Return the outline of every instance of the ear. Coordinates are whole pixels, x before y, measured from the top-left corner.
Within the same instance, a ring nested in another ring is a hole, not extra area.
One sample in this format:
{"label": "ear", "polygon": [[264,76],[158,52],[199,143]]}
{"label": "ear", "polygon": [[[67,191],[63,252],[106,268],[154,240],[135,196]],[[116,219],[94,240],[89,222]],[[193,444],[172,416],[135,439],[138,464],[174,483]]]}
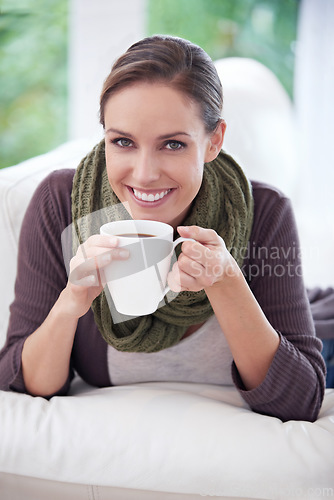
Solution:
{"label": "ear", "polygon": [[221,120],[214,131],[209,138],[209,141],[205,157],[205,162],[209,162],[214,160],[218,155],[221,150],[223,144],[226,127],[226,122],[223,120]]}

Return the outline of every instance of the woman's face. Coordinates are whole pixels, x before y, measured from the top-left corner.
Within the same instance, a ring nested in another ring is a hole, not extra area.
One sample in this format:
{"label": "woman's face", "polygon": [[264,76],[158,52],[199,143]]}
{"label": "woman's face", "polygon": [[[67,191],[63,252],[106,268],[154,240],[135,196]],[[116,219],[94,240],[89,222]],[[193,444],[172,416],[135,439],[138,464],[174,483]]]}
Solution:
{"label": "woman's face", "polygon": [[175,228],[182,223],[189,210],[191,203],[198,192],[202,181],[204,162],[212,161],[217,155],[221,147],[225,128],[222,124],[214,134],[207,134],[201,118],[198,104],[190,101],[184,94],[164,84],[139,83],[125,88],[111,96],[105,105],[105,133],[107,173],[111,187],[134,219],[149,219],[168,223]]}

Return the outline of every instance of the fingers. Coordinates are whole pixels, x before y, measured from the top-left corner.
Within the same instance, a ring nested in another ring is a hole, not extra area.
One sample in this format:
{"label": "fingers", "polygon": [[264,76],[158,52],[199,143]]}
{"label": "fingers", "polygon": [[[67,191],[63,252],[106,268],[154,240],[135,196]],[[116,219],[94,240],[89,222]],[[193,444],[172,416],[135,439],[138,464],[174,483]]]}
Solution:
{"label": "fingers", "polygon": [[197,226],[178,226],[177,230],[179,234],[183,237],[192,238],[197,241],[205,245],[214,245],[221,244],[223,241],[213,229],[208,229]]}
{"label": "fingers", "polygon": [[80,246],[75,257],[71,260],[69,281],[73,284],[81,286],[100,286],[104,285],[101,279],[101,271],[114,260],[126,260],[129,256],[129,250],[122,248],[117,248],[118,240],[116,237],[110,237],[106,236],[94,235],[88,239],[85,243]]}
{"label": "fingers", "polygon": [[223,239],[212,229],[206,229],[195,226],[190,226],[188,227],[179,227],[178,230],[182,236],[187,233],[186,237],[190,237],[197,241],[194,242],[188,241],[182,243],[182,253],[181,255],[186,265],[187,261],[184,257],[188,257],[193,262],[192,267],[195,271],[200,271],[199,266],[196,265],[197,263],[204,267],[215,265],[219,262],[224,259],[224,255],[228,253]]}
{"label": "fingers", "polygon": [[171,290],[175,292],[187,291],[191,291],[195,292],[203,289],[203,286],[199,283],[195,277],[190,274],[186,273],[181,267],[178,261],[173,266],[172,270],[168,275],[168,284]]}
{"label": "fingers", "polygon": [[[209,259],[205,259],[204,256],[206,252],[203,252],[201,260],[195,260],[182,252],[178,260],[173,266],[169,280],[169,285],[173,291],[185,290],[194,291],[199,291],[213,285],[216,281],[220,279],[224,271],[224,265],[223,260],[214,255]],[[170,282],[174,283],[172,286]]]}
{"label": "fingers", "polygon": [[79,266],[75,270],[70,273],[69,280],[72,284],[81,287],[97,287],[102,285],[101,282],[99,274],[97,271],[93,271],[88,275],[83,277],[82,273],[80,269],[79,270],[80,266]]}
{"label": "fingers", "polygon": [[77,256],[81,256],[83,258],[87,259],[100,253],[101,254],[110,250],[118,246],[118,238],[114,236],[94,235],[87,239],[84,243],[80,245],[77,251]]}
{"label": "fingers", "polygon": [[182,251],[168,278],[168,282],[171,289],[176,292],[188,290],[191,291],[198,291],[206,289],[223,280],[229,271],[235,267],[231,261],[235,261],[226,248],[224,241],[215,231],[194,226],[185,227],[181,226],[177,230],[181,236],[195,239],[195,242],[187,241],[182,243]]}

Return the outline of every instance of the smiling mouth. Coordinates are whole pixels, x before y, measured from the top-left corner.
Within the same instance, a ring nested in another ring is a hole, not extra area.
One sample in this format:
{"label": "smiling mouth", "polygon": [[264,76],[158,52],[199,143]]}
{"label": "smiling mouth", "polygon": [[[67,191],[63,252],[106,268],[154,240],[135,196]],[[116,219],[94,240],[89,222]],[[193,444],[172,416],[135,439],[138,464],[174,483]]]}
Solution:
{"label": "smiling mouth", "polygon": [[164,190],[155,192],[155,193],[150,192],[152,193],[143,192],[134,188],[131,188],[135,198],[141,201],[150,202],[155,202],[163,199],[171,190],[171,189]]}

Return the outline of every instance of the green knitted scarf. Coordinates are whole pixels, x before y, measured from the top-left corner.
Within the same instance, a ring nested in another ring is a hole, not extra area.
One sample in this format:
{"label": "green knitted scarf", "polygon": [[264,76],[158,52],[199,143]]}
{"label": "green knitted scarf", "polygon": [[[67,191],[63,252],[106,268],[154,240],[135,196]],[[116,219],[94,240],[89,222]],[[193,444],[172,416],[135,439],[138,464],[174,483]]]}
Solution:
{"label": "green knitted scarf", "polygon": [[[253,200],[250,184],[238,164],[228,155],[222,151],[214,161],[205,164],[202,185],[193,203],[190,213],[184,221],[182,225],[197,225],[204,228],[212,228],[224,239],[226,246],[241,267],[242,263],[241,250],[247,246],[253,221]],[[108,344],[121,351],[138,352],[155,352],[177,344],[184,335],[189,326],[202,323],[214,313],[204,291],[196,292],[181,292],[171,301],[151,315],[129,319],[119,322],[113,321],[110,309],[110,295],[106,286],[104,291],[93,301],[92,308],[96,323],[102,336]],[[99,225],[112,220],[131,218],[124,207],[116,216],[113,210],[114,205],[121,206],[120,201],[112,190],[108,180],[105,161],[105,144],[103,140],[82,160],[75,173],[72,191],[72,219],[80,242],[73,244],[75,253],[78,244],[83,242],[92,234],[99,232],[99,228],[89,223],[78,226],[78,220],[90,220],[88,216],[98,211],[101,215]]]}

